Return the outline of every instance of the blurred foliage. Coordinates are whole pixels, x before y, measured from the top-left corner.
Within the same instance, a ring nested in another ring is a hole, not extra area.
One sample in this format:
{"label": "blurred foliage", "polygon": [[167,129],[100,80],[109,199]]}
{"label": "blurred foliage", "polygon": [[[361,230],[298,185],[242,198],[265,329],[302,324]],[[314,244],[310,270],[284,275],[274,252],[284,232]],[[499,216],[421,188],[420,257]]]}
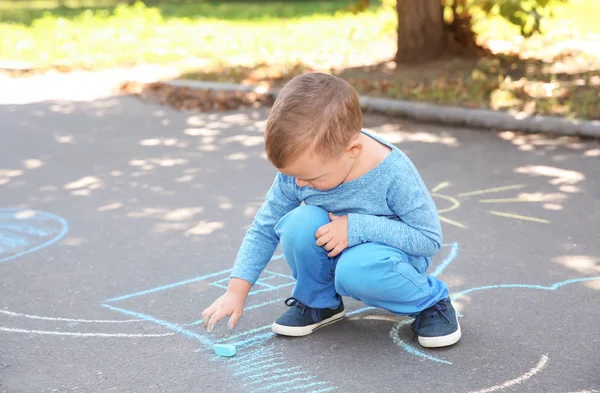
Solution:
{"label": "blurred foliage", "polygon": [[[481,52],[481,48],[477,45],[476,34],[474,27],[477,19],[492,19],[496,17],[500,17],[518,28],[521,36],[527,38],[536,33],[542,33],[542,20],[547,17],[552,16],[552,12],[557,5],[566,3],[570,0],[439,0],[443,9],[443,21],[447,31],[451,36],[451,42],[459,44],[450,49],[455,53],[475,55]],[[350,0],[349,9],[356,14],[370,8],[370,0]],[[395,10],[396,0],[382,0],[383,6]]]}
{"label": "blurred foliage", "polygon": [[543,18],[551,15],[553,7],[561,3],[565,3],[565,0],[463,0],[445,0],[451,3],[453,8],[455,2],[458,8],[465,8],[478,7],[489,16],[500,16],[519,28],[522,36],[529,37],[533,34],[541,32],[541,22]]}
{"label": "blurred foliage", "polygon": [[[442,5],[446,11],[450,11],[452,20],[460,18],[470,21],[470,14],[474,11],[481,10],[489,17],[500,16],[519,28],[522,36],[528,37],[535,33],[541,33],[541,20],[545,17],[550,16],[552,11],[553,7],[559,4],[568,2],[568,0],[456,0],[440,0]],[[351,6],[354,11],[363,11],[369,8],[370,0],[351,0]],[[390,7],[395,7],[395,0],[382,0],[383,4]]]}
{"label": "blurred foliage", "polygon": [[[397,66],[389,62],[395,51],[397,17],[394,0],[343,0],[321,1],[292,0],[268,1],[149,1],[132,5],[114,0],[0,0],[0,58],[28,62],[34,66],[31,74],[49,68],[64,71],[80,68],[94,69],[143,64],[168,64],[189,73],[183,76],[229,82],[280,85],[295,75],[312,70],[333,72],[351,81],[362,94],[469,107],[541,113],[600,120],[600,47],[597,42],[600,28],[597,17],[598,0],[537,1],[444,0],[446,25],[455,34],[462,32],[495,55],[478,58],[461,58],[443,57],[438,61],[417,67]],[[183,104],[196,106],[197,98],[184,95]]]}

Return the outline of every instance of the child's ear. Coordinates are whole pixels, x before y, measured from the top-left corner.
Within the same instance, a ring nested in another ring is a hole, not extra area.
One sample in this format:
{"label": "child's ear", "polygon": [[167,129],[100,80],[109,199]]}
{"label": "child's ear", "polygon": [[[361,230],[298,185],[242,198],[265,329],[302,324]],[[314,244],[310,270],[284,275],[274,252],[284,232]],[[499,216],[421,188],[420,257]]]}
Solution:
{"label": "child's ear", "polygon": [[361,142],[357,139],[351,141],[346,150],[348,154],[351,158],[355,158],[361,153],[363,146]]}

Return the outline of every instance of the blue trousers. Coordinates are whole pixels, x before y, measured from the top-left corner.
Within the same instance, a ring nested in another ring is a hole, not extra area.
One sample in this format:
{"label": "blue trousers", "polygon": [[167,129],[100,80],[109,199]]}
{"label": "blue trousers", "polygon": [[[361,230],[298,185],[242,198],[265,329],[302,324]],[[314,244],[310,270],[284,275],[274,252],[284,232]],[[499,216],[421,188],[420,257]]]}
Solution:
{"label": "blue trousers", "polygon": [[282,218],[275,228],[285,257],[297,282],[293,291],[293,297],[312,308],[324,308],[337,307],[341,300],[340,296],[351,297],[368,305],[381,308],[400,315],[414,315],[447,297],[449,292],[447,286],[436,278],[424,275],[429,265],[427,258],[410,256],[398,249],[376,243],[365,243],[348,248],[336,257],[330,258],[324,248],[316,245],[315,232],[322,226],[330,222],[327,212],[319,207],[304,204],[292,211]]}

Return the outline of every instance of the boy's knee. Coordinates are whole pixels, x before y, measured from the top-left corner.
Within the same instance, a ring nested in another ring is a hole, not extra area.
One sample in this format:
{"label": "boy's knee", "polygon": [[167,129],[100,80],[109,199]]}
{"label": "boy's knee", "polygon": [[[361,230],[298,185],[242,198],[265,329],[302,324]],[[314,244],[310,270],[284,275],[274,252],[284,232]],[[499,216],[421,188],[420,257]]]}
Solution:
{"label": "boy's knee", "polygon": [[398,255],[379,251],[379,248],[386,247],[369,243],[356,246],[344,252],[338,261],[335,272],[335,283],[336,291],[342,295],[349,296],[365,301],[371,298],[376,298],[381,297],[381,291],[383,290],[384,280],[391,275],[394,276],[394,280],[399,284],[408,281],[404,275],[398,273],[398,269],[406,268],[415,269],[404,261],[403,255]]}
{"label": "boy's knee", "polygon": [[355,298],[359,298],[363,296],[368,288],[372,286],[372,283],[370,282],[369,275],[362,272],[357,262],[350,258],[345,258],[341,257],[338,261],[335,272],[334,281],[336,292],[344,296],[350,296]]}
{"label": "boy's knee", "polygon": [[316,245],[316,240],[315,233],[320,227],[330,222],[327,211],[318,207],[310,205],[302,205],[285,215],[276,226],[275,230],[282,244],[282,247],[298,245],[304,246],[308,243],[312,243]]}

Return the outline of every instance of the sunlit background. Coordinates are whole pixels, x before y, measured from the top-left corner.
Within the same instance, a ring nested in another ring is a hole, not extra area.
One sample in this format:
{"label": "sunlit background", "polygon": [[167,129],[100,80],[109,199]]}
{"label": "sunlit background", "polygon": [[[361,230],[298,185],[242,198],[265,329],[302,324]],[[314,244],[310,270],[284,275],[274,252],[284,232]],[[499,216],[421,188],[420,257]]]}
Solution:
{"label": "sunlit background", "polygon": [[559,115],[588,119],[600,119],[600,25],[596,22],[600,7],[596,0],[440,0],[424,0],[420,2],[387,0],[277,1],[153,1],[140,2],[105,0],[0,0],[0,68],[13,74],[29,75],[50,70],[61,72],[80,69],[89,70],[146,65],[169,66],[171,77],[252,84],[280,85],[293,76],[308,70],[317,70],[335,73],[350,81],[362,94],[469,107]]}

